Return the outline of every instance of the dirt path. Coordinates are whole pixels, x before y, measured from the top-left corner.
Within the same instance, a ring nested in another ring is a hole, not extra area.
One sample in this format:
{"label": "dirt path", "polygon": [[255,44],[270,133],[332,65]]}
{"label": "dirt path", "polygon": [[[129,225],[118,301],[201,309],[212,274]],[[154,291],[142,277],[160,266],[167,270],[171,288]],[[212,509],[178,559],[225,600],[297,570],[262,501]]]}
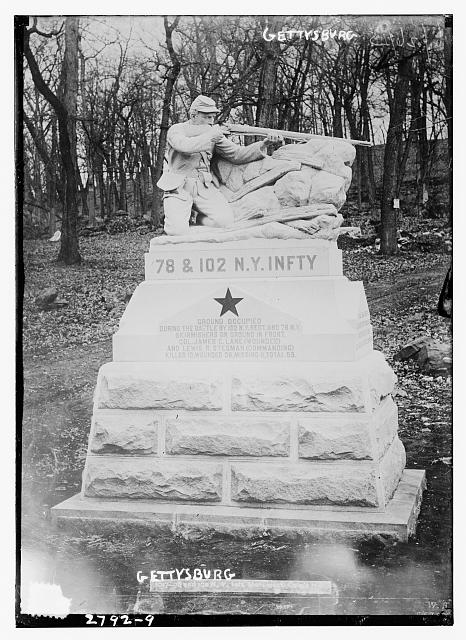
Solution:
{"label": "dirt path", "polygon": [[[446,274],[446,269],[435,269],[433,270],[426,270],[420,273],[416,273],[400,276],[399,281],[393,285],[388,285],[384,282],[370,283],[365,285],[366,296],[371,310],[380,312],[382,308],[390,307],[394,309],[399,308],[404,308],[405,303],[418,299],[422,295],[439,294]],[[373,304],[377,301],[377,305]]]}

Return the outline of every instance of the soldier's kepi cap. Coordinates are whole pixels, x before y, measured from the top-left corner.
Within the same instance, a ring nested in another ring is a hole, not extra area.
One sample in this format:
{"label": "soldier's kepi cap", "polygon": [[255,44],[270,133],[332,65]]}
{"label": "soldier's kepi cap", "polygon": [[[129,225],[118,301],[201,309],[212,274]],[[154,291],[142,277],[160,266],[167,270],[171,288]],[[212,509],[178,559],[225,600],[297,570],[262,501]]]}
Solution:
{"label": "soldier's kepi cap", "polygon": [[203,95],[199,95],[193,102],[191,105],[190,110],[196,110],[200,112],[207,113],[218,113],[220,110],[216,108],[216,104],[214,100],[208,97]]}

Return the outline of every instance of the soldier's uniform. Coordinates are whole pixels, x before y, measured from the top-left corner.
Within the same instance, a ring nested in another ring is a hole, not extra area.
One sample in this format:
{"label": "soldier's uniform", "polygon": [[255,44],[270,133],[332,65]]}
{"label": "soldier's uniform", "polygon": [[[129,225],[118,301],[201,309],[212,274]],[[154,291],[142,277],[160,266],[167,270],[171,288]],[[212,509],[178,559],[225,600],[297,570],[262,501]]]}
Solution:
{"label": "soldier's uniform", "polygon": [[[213,133],[210,126],[193,124],[189,121],[173,125],[169,130],[167,136],[167,164],[163,174],[156,185],[164,191],[165,232],[169,235],[181,235],[187,233],[192,210],[206,216],[210,226],[225,227],[231,226],[234,220],[233,210],[219,189],[219,182],[216,176],[212,174],[210,164],[214,154],[236,164],[241,164],[264,158],[267,154],[264,142],[260,141],[245,147],[233,143],[224,137],[217,143],[211,141]],[[218,112],[214,101],[204,96],[198,96],[190,108],[207,113]]]}

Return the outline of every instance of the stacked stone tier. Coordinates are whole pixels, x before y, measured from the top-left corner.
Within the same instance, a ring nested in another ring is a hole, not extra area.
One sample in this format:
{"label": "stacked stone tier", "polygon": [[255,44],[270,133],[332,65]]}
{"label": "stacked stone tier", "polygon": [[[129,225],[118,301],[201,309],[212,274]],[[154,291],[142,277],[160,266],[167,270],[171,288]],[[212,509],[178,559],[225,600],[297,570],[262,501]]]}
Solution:
{"label": "stacked stone tier", "polygon": [[168,502],[304,509],[310,505],[317,508],[383,510],[394,493],[405,464],[404,448],[397,436],[397,409],[391,397],[395,376],[379,352],[374,352],[353,363],[270,363],[265,369],[262,363],[222,363],[214,367],[209,363],[185,363],[181,374],[179,363],[107,363],[100,370],[83,485],[83,496],[105,499],[148,500]]}

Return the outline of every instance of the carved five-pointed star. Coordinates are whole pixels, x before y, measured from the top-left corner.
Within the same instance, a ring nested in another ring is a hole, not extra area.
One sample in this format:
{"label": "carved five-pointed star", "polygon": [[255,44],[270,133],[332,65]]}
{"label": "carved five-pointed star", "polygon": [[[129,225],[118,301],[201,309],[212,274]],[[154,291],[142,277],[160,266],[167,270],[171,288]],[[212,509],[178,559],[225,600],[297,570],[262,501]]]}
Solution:
{"label": "carved five-pointed star", "polygon": [[236,307],[239,302],[243,300],[243,298],[233,298],[228,287],[226,294],[224,298],[215,298],[215,301],[222,305],[222,309],[220,315],[221,318],[226,312],[230,311],[238,317],[238,313]]}

